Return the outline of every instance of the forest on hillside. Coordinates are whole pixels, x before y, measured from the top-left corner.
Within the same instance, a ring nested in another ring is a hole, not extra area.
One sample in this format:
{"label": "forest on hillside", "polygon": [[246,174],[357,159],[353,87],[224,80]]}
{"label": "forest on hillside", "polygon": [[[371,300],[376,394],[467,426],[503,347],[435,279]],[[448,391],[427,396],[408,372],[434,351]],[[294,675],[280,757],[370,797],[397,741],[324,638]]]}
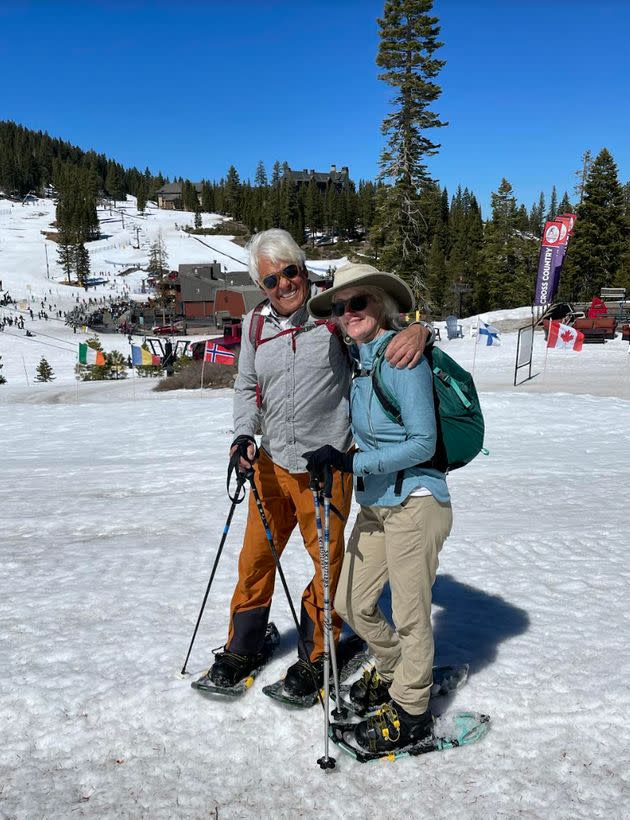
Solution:
{"label": "forest on hillside", "polygon": [[[492,195],[491,212],[484,218],[474,192],[464,186],[451,193],[430,178],[419,184],[417,204],[422,217],[423,301],[435,318],[452,312],[469,314],[531,303],[537,267],[540,238],[545,221],[565,212],[579,215],[564,268],[559,297],[569,301],[588,299],[603,286],[630,286],[630,183],[621,184],[614,159],[605,148],[594,159],[586,152],[572,197],[566,192],[559,198],[554,185],[549,194],[543,193],[528,207],[519,202],[506,177]],[[180,178],[184,210],[224,214],[243,224],[250,233],[270,227],[284,227],[312,254],[314,238],[323,234],[336,238],[335,252],[381,264],[388,239],[381,200],[391,187],[382,181],[349,181],[343,185],[298,184],[292,180],[287,164],[277,161],[269,173],[259,161],[254,180],[242,180],[233,164],[221,180],[196,183]],[[90,271],[84,244],[98,237],[97,200],[121,201],[129,194],[137,197],[139,210],[156,197],[157,190],[170,180],[160,173],[124,167],[110,158],[10,122],[0,122],[0,191],[19,198],[31,192],[40,194],[51,185],[58,200],[59,258],[65,270],[79,279]]]}

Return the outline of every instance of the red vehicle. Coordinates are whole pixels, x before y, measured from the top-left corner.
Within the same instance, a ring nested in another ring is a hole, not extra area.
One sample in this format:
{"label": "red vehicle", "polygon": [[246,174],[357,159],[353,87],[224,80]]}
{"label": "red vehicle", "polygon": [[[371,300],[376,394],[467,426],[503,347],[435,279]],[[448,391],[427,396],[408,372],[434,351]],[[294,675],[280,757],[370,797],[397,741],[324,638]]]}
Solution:
{"label": "red vehicle", "polygon": [[152,327],[152,333],[159,335],[171,335],[181,333],[183,332],[183,325],[180,323],[169,324],[156,326]]}

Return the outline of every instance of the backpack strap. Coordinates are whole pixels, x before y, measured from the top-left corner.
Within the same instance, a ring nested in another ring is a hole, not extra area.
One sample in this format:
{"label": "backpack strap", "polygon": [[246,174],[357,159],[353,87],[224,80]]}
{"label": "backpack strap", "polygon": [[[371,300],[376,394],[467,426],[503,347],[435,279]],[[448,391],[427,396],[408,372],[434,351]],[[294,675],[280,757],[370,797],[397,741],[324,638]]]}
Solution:
{"label": "backpack strap", "polygon": [[[364,374],[371,376],[373,391],[388,418],[400,426],[404,426],[400,407],[395,396],[387,389],[382,379],[381,372],[387,346],[395,336],[391,336],[383,342],[375,354],[372,370]],[[416,466],[418,467],[439,469],[444,472],[447,468],[439,454],[443,449],[441,442],[442,436],[438,410],[438,399],[433,386],[434,409],[437,427],[437,433],[436,452],[432,458]],[[433,378],[441,378],[451,386],[455,384],[448,375],[433,365],[431,357],[431,350],[427,349],[425,353],[430,365]],[[395,497],[401,495],[404,476],[404,469],[397,472],[394,488]],[[457,386],[458,395],[468,404],[469,404]]]}
{"label": "backpack strap", "polygon": [[268,298],[260,302],[254,309],[249,328],[249,338],[255,352],[260,344],[265,320],[265,316],[261,313],[263,309],[269,302]]}
{"label": "backpack strap", "polygon": [[[288,328],[280,331],[274,335],[266,338],[262,337],[266,316],[262,312],[263,308],[268,304],[270,300],[263,300],[254,309],[249,328],[249,338],[255,353],[260,345],[286,335],[291,335],[292,349],[296,351],[296,337],[299,333],[306,332],[324,324],[331,334],[335,335],[344,350],[345,346],[340,330],[335,322],[324,319],[317,320],[312,324]],[[259,383],[256,383],[256,405],[258,409],[262,409],[262,391]]]}

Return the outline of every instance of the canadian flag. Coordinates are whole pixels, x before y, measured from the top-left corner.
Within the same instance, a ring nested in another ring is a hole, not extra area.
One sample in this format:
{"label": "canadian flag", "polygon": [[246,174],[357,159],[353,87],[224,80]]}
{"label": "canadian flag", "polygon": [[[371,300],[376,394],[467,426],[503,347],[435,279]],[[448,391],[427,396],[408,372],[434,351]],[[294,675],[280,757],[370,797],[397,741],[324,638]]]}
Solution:
{"label": "canadian flag", "polygon": [[549,348],[571,349],[577,351],[581,351],[584,339],[584,334],[570,326],[554,320],[550,322],[547,346]]}

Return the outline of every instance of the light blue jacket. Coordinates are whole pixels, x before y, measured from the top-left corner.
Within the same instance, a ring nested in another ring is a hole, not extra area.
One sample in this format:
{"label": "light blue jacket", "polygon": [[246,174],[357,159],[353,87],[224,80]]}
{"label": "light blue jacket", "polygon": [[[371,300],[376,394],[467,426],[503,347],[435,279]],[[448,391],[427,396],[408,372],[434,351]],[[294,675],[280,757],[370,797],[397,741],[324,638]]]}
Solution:
{"label": "light blue jacket", "polygon": [[[356,488],[356,500],[363,506],[394,506],[403,502],[413,490],[424,487],[440,502],[449,502],[450,498],[444,474],[436,469],[417,467],[434,456],[437,435],[432,386],[432,376],[428,362],[424,357],[418,366],[412,370],[393,368],[384,361],[381,371],[383,384],[391,394],[395,395],[400,406],[404,427],[388,418],[373,390],[371,377],[367,375],[354,378],[351,390],[351,420],[355,443],[360,451],[354,456],[353,473],[363,477],[364,490]],[[359,347],[361,370],[372,371],[374,356],[386,337],[394,335],[392,330]],[[394,490],[398,470],[405,470],[401,494],[396,496]]]}

